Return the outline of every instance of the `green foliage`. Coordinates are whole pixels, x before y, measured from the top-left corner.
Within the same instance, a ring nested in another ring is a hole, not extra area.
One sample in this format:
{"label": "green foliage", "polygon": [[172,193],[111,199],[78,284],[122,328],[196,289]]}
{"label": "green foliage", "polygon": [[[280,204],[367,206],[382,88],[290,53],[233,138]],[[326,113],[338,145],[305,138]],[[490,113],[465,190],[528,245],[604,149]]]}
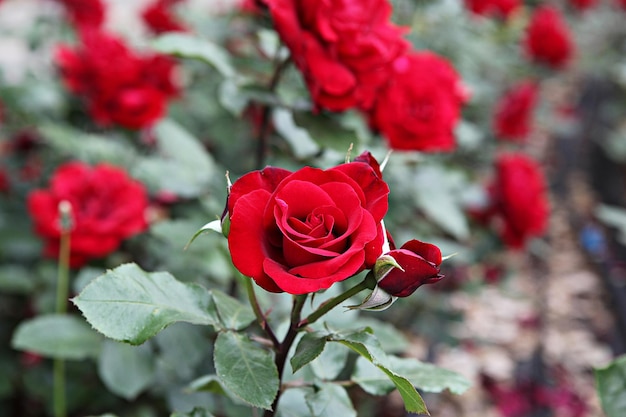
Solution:
{"label": "green foliage", "polygon": [[622,356],[610,363],[605,367],[595,369],[596,387],[601,401],[602,407],[608,417],[620,417],[626,415],[626,397],[623,392],[626,392],[626,356]]}
{"label": "green foliage", "polygon": [[128,400],[132,400],[153,383],[155,376],[155,359],[153,355],[151,347],[147,344],[140,346],[134,346],[109,340],[104,343],[98,362],[98,373],[102,381],[111,392]]}
{"label": "green foliage", "polygon": [[313,417],[333,417],[337,416],[356,417],[356,412],[348,395],[345,388],[336,384],[328,383],[318,385],[315,391],[306,395],[306,402],[310,410]]}
{"label": "green foliage", "polygon": [[11,343],[13,348],[38,354],[47,357],[59,359],[78,360],[97,357],[100,351],[102,337],[91,329],[86,323],[76,316],[57,314],[39,315],[33,319],[22,321],[13,335]]}
{"label": "green foliage", "polygon": [[214,360],[217,374],[221,382],[232,392],[247,403],[255,407],[266,409],[270,409],[279,389],[279,383],[278,372],[271,353],[253,342],[245,336],[237,333],[229,332],[223,332],[218,335],[215,343]]}

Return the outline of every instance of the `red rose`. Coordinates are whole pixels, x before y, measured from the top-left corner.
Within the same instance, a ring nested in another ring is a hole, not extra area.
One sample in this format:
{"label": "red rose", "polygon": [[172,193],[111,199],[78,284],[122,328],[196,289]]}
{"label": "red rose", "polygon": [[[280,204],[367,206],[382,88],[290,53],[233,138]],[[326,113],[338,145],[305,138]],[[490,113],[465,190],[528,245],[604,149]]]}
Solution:
{"label": "red rose", "polygon": [[118,248],[121,241],[146,229],[147,223],[144,214],[148,204],[147,195],[143,185],[129,177],[122,169],[104,164],[98,165],[92,168],[80,162],[70,162],[59,167],[50,179],[50,188],[32,191],[28,198],[28,209],[34,223],[35,230],[45,241],[44,255],[51,257],[58,257],[61,232],[59,222],[59,202],[68,201],[72,208],[72,224],[70,242],[71,258],[70,262],[73,267],[79,267],[91,259],[104,257]]}
{"label": "red rose", "polygon": [[573,6],[578,10],[582,12],[591,8],[596,5],[596,0],[569,0],[570,4]]}
{"label": "red rose", "polygon": [[448,151],[454,149],[455,143],[453,132],[460,115],[463,94],[461,82],[455,70],[445,59],[430,52],[416,52],[396,59],[393,64],[393,70],[385,88],[380,91],[374,107],[369,115],[371,125],[385,136],[391,148],[399,150]]}
{"label": "red rose", "polygon": [[526,30],[526,36],[524,40],[524,47],[527,54],[532,60],[549,65],[554,68],[561,68],[565,66],[571,58],[574,48],[570,32],[564,19],[559,11],[551,6],[540,6],[534,11],[529,25]]}
{"label": "red rose", "polygon": [[506,19],[521,6],[520,0],[465,0],[466,7],[476,14],[486,16],[494,16]]}
{"label": "red rose", "polygon": [[157,0],[144,9],[141,15],[146,25],[153,33],[158,34],[169,32],[183,32],[187,30],[184,25],[177,21],[170,8],[174,4],[180,0]]}
{"label": "red rose", "polygon": [[440,265],[442,261],[441,251],[434,245],[416,240],[407,241],[400,249],[394,249],[384,255],[391,256],[402,269],[396,267],[392,268],[382,277],[377,277],[378,281],[378,286],[390,295],[398,297],[406,297],[412,294],[416,289],[422,285],[436,282],[444,278],[440,273]]}
{"label": "red rose", "polygon": [[536,104],[538,93],[538,86],[532,81],[527,80],[519,83],[512,87],[497,103],[494,112],[494,118],[493,125],[496,136],[500,138],[520,141],[526,138],[532,129],[533,112]]}
{"label": "red rose", "polygon": [[353,162],[325,170],[307,167],[294,172],[272,167],[246,174],[233,184],[227,204],[230,221],[228,243],[234,265],[241,273],[254,279],[260,286],[269,291],[302,294],[329,288],[333,283],[347,279],[367,267],[372,266],[382,251],[383,237],[381,221],[387,210],[388,186],[368,163]]}
{"label": "red rose", "polygon": [[64,5],[72,23],[80,29],[98,28],[102,26],[105,18],[105,7],[102,0],[57,0]]}
{"label": "red rose", "polygon": [[57,49],[56,59],[62,73],[65,84],[73,92],[83,95],[90,104],[89,108],[92,116],[98,123],[105,124],[115,123],[128,128],[137,129],[149,126],[164,115],[168,98],[178,95],[178,89],[173,79],[176,64],[169,57],[157,54],[139,55],[126,46],[122,40],[101,31],[83,31],[81,38],[81,45],[76,48],[61,46]]}
{"label": "red rose", "polygon": [[408,43],[401,38],[402,30],[392,25],[389,21],[391,7],[386,0],[351,0],[343,1],[329,0],[317,1],[269,0],[267,1],[277,32],[290,50],[295,63],[303,74],[315,105],[331,110],[340,111],[353,107],[370,108],[375,98],[378,88],[387,80],[388,64],[408,48]]}
{"label": "red rose", "polygon": [[504,154],[499,156],[496,162],[497,175],[491,190],[492,202],[495,216],[501,221],[500,233],[504,242],[509,246],[515,248],[521,248],[527,239],[533,236],[539,236],[543,234],[547,226],[549,210],[545,180],[542,171],[535,161],[523,154]]}

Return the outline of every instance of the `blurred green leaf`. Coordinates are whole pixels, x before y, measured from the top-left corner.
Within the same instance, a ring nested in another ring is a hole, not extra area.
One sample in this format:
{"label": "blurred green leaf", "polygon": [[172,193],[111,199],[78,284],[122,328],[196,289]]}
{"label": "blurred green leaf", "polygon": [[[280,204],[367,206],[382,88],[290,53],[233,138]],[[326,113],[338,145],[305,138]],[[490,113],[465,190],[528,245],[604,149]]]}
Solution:
{"label": "blurred green leaf", "polygon": [[98,363],[98,373],[102,381],[111,392],[128,400],[132,400],[152,384],[155,376],[155,360],[149,345],[133,346],[109,340],[104,342]]}
{"label": "blurred green leaf", "polygon": [[320,385],[316,391],[306,395],[306,401],[313,417],[356,417],[357,414],[345,389],[339,385],[331,383],[325,383]]}
{"label": "blurred green leaf", "polygon": [[124,264],[95,279],[76,297],[72,300],[81,311],[87,320],[94,328],[110,338],[139,345],[172,323],[180,321],[203,325],[218,325],[217,312],[210,293],[199,285],[182,283],[166,272],[147,273],[134,264]]}
{"label": "blurred green leaf", "polygon": [[51,314],[49,315],[41,315],[32,319],[21,322],[14,333],[11,343],[13,348],[24,351],[33,352],[46,357],[71,360],[80,360],[97,356],[100,351],[102,337],[94,331],[82,320],[78,317],[59,314]]}
{"label": "blurred green leaf", "polygon": [[170,415],[170,417],[213,417],[213,414],[204,409],[199,408],[195,408],[190,412],[186,413],[176,412]]}
{"label": "blurred green leaf", "polygon": [[327,338],[316,333],[306,333],[300,340],[296,348],[295,354],[293,356],[290,360],[291,366],[294,373],[310,362],[317,358],[322,352],[326,344]]}
{"label": "blurred green leaf", "polygon": [[236,75],[236,69],[231,65],[229,54],[218,45],[208,40],[199,38],[193,35],[182,33],[169,33],[158,37],[151,45],[156,51],[182,58],[197,59],[201,60],[212,66],[225,77],[232,77]]}
{"label": "blurred green leaf", "polygon": [[311,417],[311,412],[306,401],[306,395],[314,391],[312,388],[293,388],[283,392],[280,398],[277,408],[277,417]]}
{"label": "blurred green leaf", "polygon": [[325,348],[319,356],[313,361],[310,364],[311,369],[316,377],[322,380],[328,381],[336,379],[345,366],[348,358],[349,351],[339,344],[326,344]]}
{"label": "blurred green leaf", "polygon": [[35,284],[32,278],[33,272],[27,268],[19,265],[6,265],[0,267],[0,292],[15,294],[29,294],[34,290]]}
{"label": "blurred green leaf", "polygon": [[602,204],[599,204],[595,211],[596,216],[606,225],[616,228],[618,232],[617,237],[619,241],[626,244],[626,209],[619,207]]}
{"label": "blurred green leaf", "polygon": [[132,168],[133,175],[140,179],[150,187],[159,191],[166,191],[182,197],[191,198],[206,193],[212,177],[215,165],[211,157],[199,141],[180,125],[169,119],[161,121],[155,128],[154,132],[156,137],[159,156],[151,156],[138,159]]}
{"label": "blurred green leaf", "polygon": [[303,159],[316,155],[320,149],[307,130],[295,124],[293,115],[291,111],[283,108],[275,108],[272,113],[272,119],[275,127],[279,134],[288,142],[292,149],[296,158]]}
{"label": "blurred green leaf", "polygon": [[155,336],[154,340],[159,352],[162,363],[167,365],[177,373],[181,379],[187,379],[193,376],[197,368],[207,356],[207,349],[206,345],[210,342],[208,338],[203,335],[205,328],[184,323],[176,323],[175,325],[169,326]]}
{"label": "blurred green leaf", "polygon": [[255,320],[256,317],[250,306],[242,303],[236,299],[218,290],[210,290],[215,303],[220,321],[226,329],[235,330],[242,330]]}
{"label": "blurred green leaf", "polygon": [[279,387],[279,377],[272,355],[269,351],[257,345],[243,335],[231,332],[223,332],[218,335],[215,345],[214,356],[215,368],[220,381],[232,392],[246,402],[253,406],[269,410],[277,394]]}
{"label": "blurred green leaf", "polygon": [[621,356],[613,361],[603,368],[596,368],[594,372],[595,373],[596,387],[604,411],[608,417],[622,417],[626,415],[626,395],[623,394],[626,392],[626,356]]}

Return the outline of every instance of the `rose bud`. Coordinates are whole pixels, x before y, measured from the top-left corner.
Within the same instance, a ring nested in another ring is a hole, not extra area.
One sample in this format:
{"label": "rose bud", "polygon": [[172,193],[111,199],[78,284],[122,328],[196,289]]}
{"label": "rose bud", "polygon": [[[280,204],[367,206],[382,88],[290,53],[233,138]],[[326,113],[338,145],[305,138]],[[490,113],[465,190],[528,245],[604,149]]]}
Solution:
{"label": "rose bud", "polygon": [[416,240],[410,240],[399,249],[394,249],[379,258],[374,268],[374,273],[378,281],[378,286],[390,295],[397,297],[406,297],[413,293],[417,288],[424,284],[435,283],[444,277],[440,273],[440,265],[442,261],[442,257],[440,249],[434,245]]}

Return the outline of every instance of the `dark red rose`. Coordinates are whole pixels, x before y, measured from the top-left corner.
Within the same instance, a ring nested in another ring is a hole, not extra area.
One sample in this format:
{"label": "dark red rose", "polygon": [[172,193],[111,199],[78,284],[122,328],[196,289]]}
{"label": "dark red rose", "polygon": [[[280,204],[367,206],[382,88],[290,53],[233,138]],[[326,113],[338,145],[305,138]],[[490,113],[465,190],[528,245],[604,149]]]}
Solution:
{"label": "dark red rose", "polygon": [[443,58],[431,52],[415,52],[395,60],[392,66],[393,70],[385,88],[380,91],[375,105],[370,114],[370,124],[387,138],[390,148],[401,150],[440,151],[449,151],[455,148],[454,129],[460,116],[460,109],[463,99],[463,93],[461,81],[453,67]]}
{"label": "dark red rose", "polygon": [[80,162],[70,162],[59,167],[51,177],[49,189],[32,190],[28,198],[28,209],[33,221],[36,233],[45,240],[44,255],[55,258],[58,256],[61,232],[59,218],[59,202],[66,201],[70,203],[73,224],[70,237],[71,257],[70,263],[74,267],[79,267],[89,260],[106,256],[117,249],[123,240],[146,229],[147,225],[144,213],[148,205],[146,190],[142,184],[132,179],[122,169],[104,164],[91,167]]}
{"label": "dark red rose", "polygon": [[581,12],[590,9],[596,5],[597,1],[595,0],[569,0],[569,3],[576,9]]}
{"label": "dark red rose", "polygon": [[398,297],[406,297],[412,294],[421,285],[433,283],[437,282],[444,277],[440,273],[440,265],[442,261],[441,251],[434,245],[416,240],[407,241],[400,249],[393,249],[384,255],[390,256],[403,268],[400,269],[396,267],[392,268],[385,273],[383,277],[377,277],[378,281],[378,286],[390,295]]}
{"label": "dark red rose", "polygon": [[497,103],[494,112],[493,128],[497,137],[517,141],[523,141],[528,135],[532,129],[533,114],[538,96],[538,86],[532,81],[526,81],[520,82],[512,87]]}
{"label": "dark red rose", "polygon": [[476,14],[484,16],[491,16],[500,17],[506,19],[515,11],[520,8],[521,4],[519,0],[465,0],[465,4],[469,10]]}
{"label": "dark red rose", "polygon": [[622,8],[626,10],[626,0],[616,0],[618,5]]}
{"label": "dark red rose", "polygon": [[269,291],[302,294],[329,288],[333,283],[347,279],[367,267],[371,267],[382,251],[383,235],[380,223],[387,210],[388,187],[368,163],[352,162],[325,170],[307,167],[294,172],[272,167],[246,174],[233,184],[227,203],[230,222],[228,243],[234,265],[243,274],[254,279],[260,286]]}
{"label": "dark red rose", "polygon": [[80,29],[98,28],[101,27],[104,21],[106,12],[104,4],[101,0],[57,0],[64,5],[72,23]]}
{"label": "dark red rose", "polygon": [[0,167],[0,193],[5,193],[9,191],[11,187],[10,184],[9,176],[5,170],[3,169],[5,168]]}
{"label": "dark red rose", "polygon": [[370,108],[380,87],[387,81],[388,65],[408,48],[408,43],[401,38],[403,31],[390,23],[391,5],[385,0],[327,0],[317,1],[269,0],[267,1],[277,32],[290,50],[294,61],[303,74],[313,100],[317,106],[336,111],[344,110],[353,107]]}
{"label": "dark red rose", "polygon": [[165,111],[168,99],[178,95],[179,90],[174,81],[175,62],[165,55],[153,54],[140,55],[128,48],[122,40],[103,31],[83,31],[81,38],[81,45],[75,48],[60,46],[57,50],[56,59],[62,73],[65,84],[72,92],[82,95],[89,104],[91,115],[97,122],[105,125],[115,123],[128,128],[137,129],[149,126],[162,117]]}
{"label": "dark red rose", "polygon": [[529,25],[526,30],[526,36],[524,40],[524,48],[527,55],[534,61],[545,64],[556,69],[564,67],[570,60],[573,54],[574,47],[570,31],[560,11],[549,5],[539,6],[533,13]]}
{"label": "dark red rose", "polygon": [[518,153],[500,155],[496,162],[496,178],[491,188],[492,202],[496,218],[501,220],[500,233],[504,242],[509,246],[515,248],[521,248],[530,237],[542,235],[546,230],[549,212],[549,207],[545,180],[542,171],[536,162],[524,154]]}
{"label": "dark red rose", "polygon": [[177,19],[173,14],[171,7],[180,0],[156,0],[142,11],[141,17],[147,26],[153,33],[158,34],[169,32],[183,32],[187,31],[186,27],[181,23]]}

